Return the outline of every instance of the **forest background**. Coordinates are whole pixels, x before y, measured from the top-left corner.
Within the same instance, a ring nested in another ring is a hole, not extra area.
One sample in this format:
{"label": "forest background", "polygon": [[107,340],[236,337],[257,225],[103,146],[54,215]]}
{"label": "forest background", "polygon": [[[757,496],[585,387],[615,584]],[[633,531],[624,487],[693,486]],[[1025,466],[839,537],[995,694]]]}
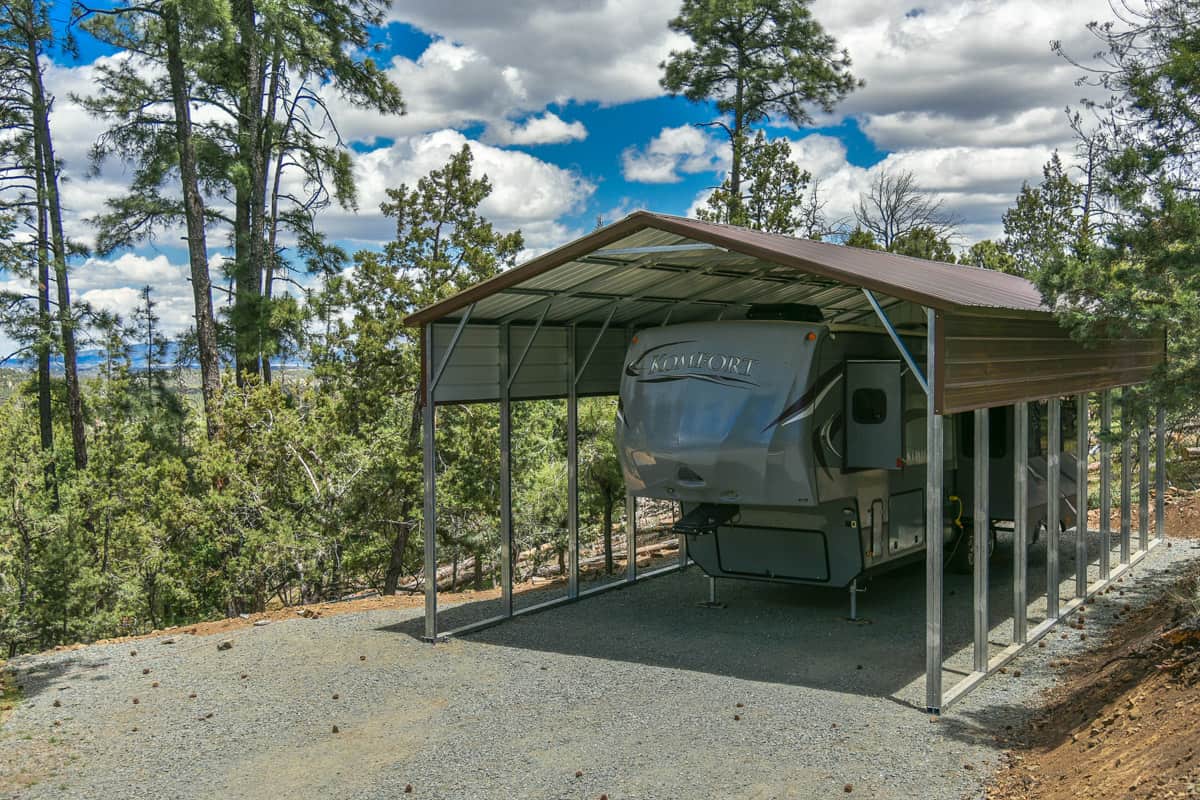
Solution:
{"label": "forest background", "polygon": [[[0,655],[371,590],[387,594],[420,586],[421,484],[417,343],[401,321],[408,313],[508,268],[529,252],[521,230],[500,230],[480,212],[497,187],[466,144],[418,180],[388,188],[377,212],[395,227],[385,246],[348,251],[322,227],[324,211],[356,208],[358,187],[349,144],[337,135],[339,116],[363,110],[390,117],[413,112],[403,87],[375,62],[372,35],[388,8],[375,0],[188,0],[88,5],[9,0],[0,4],[0,270],[10,278],[0,299],[0,328],[14,347],[0,366]],[[679,43],[660,64],[661,89],[706,111],[702,128],[720,144],[721,179],[691,210],[701,218],[1029,276],[1079,339],[1166,327],[1171,359],[1138,402],[1165,402],[1180,427],[1196,413],[1200,252],[1200,1],[1160,0],[1111,7],[1109,18],[1089,28],[1099,56],[1058,49],[1090,91],[1067,115],[1075,136],[1073,152],[1051,156],[1040,180],[1024,185],[1002,218],[1003,236],[968,242],[959,215],[903,168],[878,170],[847,214],[831,213],[827,189],[771,129],[782,124],[804,129],[864,88],[848,52],[821,25],[807,0],[685,1],[667,27]],[[492,580],[499,543],[497,409],[481,405],[439,409],[439,551],[462,583],[481,588]],[[514,527],[542,573],[555,574],[566,548],[566,414],[562,402],[537,400],[514,407]],[[98,67],[91,90],[73,99],[94,119],[94,165],[120,162],[132,179],[87,220],[64,212],[63,168],[47,71],[85,35],[131,54]],[[192,324],[182,334],[165,336],[154,287],[145,286],[131,311],[120,314],[79,301],[70,288],[95,253],[108,255],[171,236],[186,243]],[[613,447],[613,399],[583,400],[580,418],[581,529],[587,546],[611,551],[611,530],[622,523],[624,488]]]}

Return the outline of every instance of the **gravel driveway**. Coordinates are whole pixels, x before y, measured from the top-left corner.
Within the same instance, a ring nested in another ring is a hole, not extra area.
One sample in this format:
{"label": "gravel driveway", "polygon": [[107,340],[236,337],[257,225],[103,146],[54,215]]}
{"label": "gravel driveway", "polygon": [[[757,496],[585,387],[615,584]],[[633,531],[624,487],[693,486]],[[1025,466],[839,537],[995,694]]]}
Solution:
{"label": "gravel driveway", "polygon": [[[508,623],[437,647],[420,643],[419,611],[383,611],[280,622],[219,637],[177,636],[22,658],[11,663],[26,694],[0,733],[0,798],[396,798],[410,785],[416,798],[810,798],[957,798],[974,795],[1000,754],[1006,727],[1022,722],[1055,675],[1047,663],[1099,642],[1117,604],[1142,602],[1200,553],[1193,541],[1154,550],[1136,569],[1138,585],[1100,599],[1090,616],[1088,641],[1051,635],[1044,650],[1035,647],[935,722],[923,713],[923,565],[874,580],[859,606],[868,623],[847,622],[845,593],[751,583],[722,583],[723,610],[699,608],[707,582],[696,568]],[[970,577],[947,575],[946,624],[950,666],[960,662],[970,642]],[[1009,553],[1001,543],[993,572],[997,624],[1005,614]],[[1037,586],[1045,551],[1033,555],[1030,583]]]}

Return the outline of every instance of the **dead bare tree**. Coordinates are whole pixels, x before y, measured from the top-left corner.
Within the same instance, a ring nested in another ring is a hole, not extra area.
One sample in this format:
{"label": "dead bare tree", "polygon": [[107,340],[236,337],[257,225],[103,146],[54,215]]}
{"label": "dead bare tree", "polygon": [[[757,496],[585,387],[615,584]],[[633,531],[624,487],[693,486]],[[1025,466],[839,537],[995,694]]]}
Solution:
{"label": "dead bare tree", "polygon": [[796,235],[808,239],[820,241],[828,236],[843,235],[849,232],[848,218],[843,216],[835,218],[828,217],[825,211],[829,201],[823,190],[822,181],[814,176],[810,182],[807,193],[797,211],[800,224],[796,231]]}
{"label": "dead bare tree", "polygon": [[890,250],[894,241],[918,228],[930,228],[938,238],[948,238],[954,235],[959,219],[945,211],[943,201],[930,195],[919,187],[912,172],[884,169],[875,175],[868,190],[862,193],[853,212],[858,226],[872,234],[876,242],[885,249]]}

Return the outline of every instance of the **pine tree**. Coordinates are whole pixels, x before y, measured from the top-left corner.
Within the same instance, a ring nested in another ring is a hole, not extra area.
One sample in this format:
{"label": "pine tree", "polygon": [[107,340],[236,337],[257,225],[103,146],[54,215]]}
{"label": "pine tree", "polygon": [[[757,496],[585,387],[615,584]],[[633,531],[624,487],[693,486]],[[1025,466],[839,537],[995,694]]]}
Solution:
{"label": "pine tree", "polygon": [[800,127],[812,123],[812,108],[828,112],[862,82],[850,75],[850,57],[811,15],[810,0],[684,0],[678,16],[669,22],[670,29],[687,36],[693,44],[687,50],[673,51],[660,66],[664,72],[660,83],[671,95],[681,95],[694,102],[712,102],[729,121],[714,122],[729,136],[732,154],[725,219],[740,219],[744,160],[751,126],[775,114]]}
{"label": "pine tree", "polygon": [[[1110,94],[1106,101],[1086,104],[1074,121],[1086,170],[1080,211],[1070,216],[1078,230],[1045,226],[1048,257],[1036,264],[1031,276],[1061,318],[1083,341],[1099,336],[1167,336],[1169,356],[1154,385],[1159,398],[1194,412],[1200,392],[1200,219],[1200,149],[1196,147],[1200,123],[1200,5],[1194,0],[1150,0],[1139,7],[1123,6],[1118,20],[1088,26],[1102,47],[1098,66],[1089,67],[1084,79]],[[1067,206],[1064,197],[1075,197],[1078,191],[1052,172],[1047,174],[1048,215]]]}
{"label": "pine tree", "polygon": [[770,141],[759,130],[752,145],[746,152],[744,184],[747,188],[740,197],[735,198],[732,177],[728,177],[709,197],[704,208],[697,210],[698,219],[748,227],[772,233],[794,234],[804,221],[802,210],[805,202],[805,191],[812,176],[792,160],[790,144],[785,137]]}
{"label": "pine tree", "polygon": [[[42,59],[54,45],[53,30],[49,20],[49,6],[39,0],[15,0],[0,6],[0,60],[12,66],[9,79],[19,80],[25,102],[9,105],[8,112],[24,119],[21,126],[31,145],[24,148],[25,162],[18,166],[34,181],[38,223],[38,248],[45,247],[54,275],[58,337],[63,357],[67,392],[67,405],[74,461],[77,470],[87,465],[87,442],[83,404],[77,365],[76,329],[78,324],[72,304],[68,273],[69,244],[64,228],[60,192],[61,166],[56,159],[50,121],[53,99],[45,89]],[[42,276],[48,278],[48,271],[38,267],[39,291],[43,291]],[[39,313],[48,311],[49,301],[39,303]]]}
{"label": "pine tree", "polygon": [[325,364],[317,374],[343,391],[347,429],[356,434],[369,437],[382,417],[397,422],[403,403],[403,446],[391,456],[391,465],[379,468],[379,478],[386,478],[372,498],[372,513],[386,517],[391,536],[384,591],[394,592],[404,568],[409,538],[415,529],[420,496],[421,415],[420,411],[418,347],[402,320],[415,309],[436,302],[513,264],[524,243],[520,232],[500,234],[477,210],[491,192],[489,179],[472,177],[473,156],[466,145],[442,167],[419,179],[415,187],[403,186],[387,190],[387,199],[381,206],[382,213],[395,221],[395,238],[379,253],[365,250],[356,254],[353,276],[329,276],[326,293],[315,301],[331,333],[317,355]]}

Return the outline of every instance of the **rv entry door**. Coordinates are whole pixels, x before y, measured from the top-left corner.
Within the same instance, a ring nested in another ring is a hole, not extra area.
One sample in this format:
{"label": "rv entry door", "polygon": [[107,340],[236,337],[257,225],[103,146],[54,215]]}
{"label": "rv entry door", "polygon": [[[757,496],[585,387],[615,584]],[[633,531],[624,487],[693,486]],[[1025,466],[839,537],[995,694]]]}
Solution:
{"label": "rv entry door", "polygon": [[850,469],[900,469],[902,456],[902,363],[897,360],[852,360],[846,362],[845,421],[846,447],[845,468]]}

